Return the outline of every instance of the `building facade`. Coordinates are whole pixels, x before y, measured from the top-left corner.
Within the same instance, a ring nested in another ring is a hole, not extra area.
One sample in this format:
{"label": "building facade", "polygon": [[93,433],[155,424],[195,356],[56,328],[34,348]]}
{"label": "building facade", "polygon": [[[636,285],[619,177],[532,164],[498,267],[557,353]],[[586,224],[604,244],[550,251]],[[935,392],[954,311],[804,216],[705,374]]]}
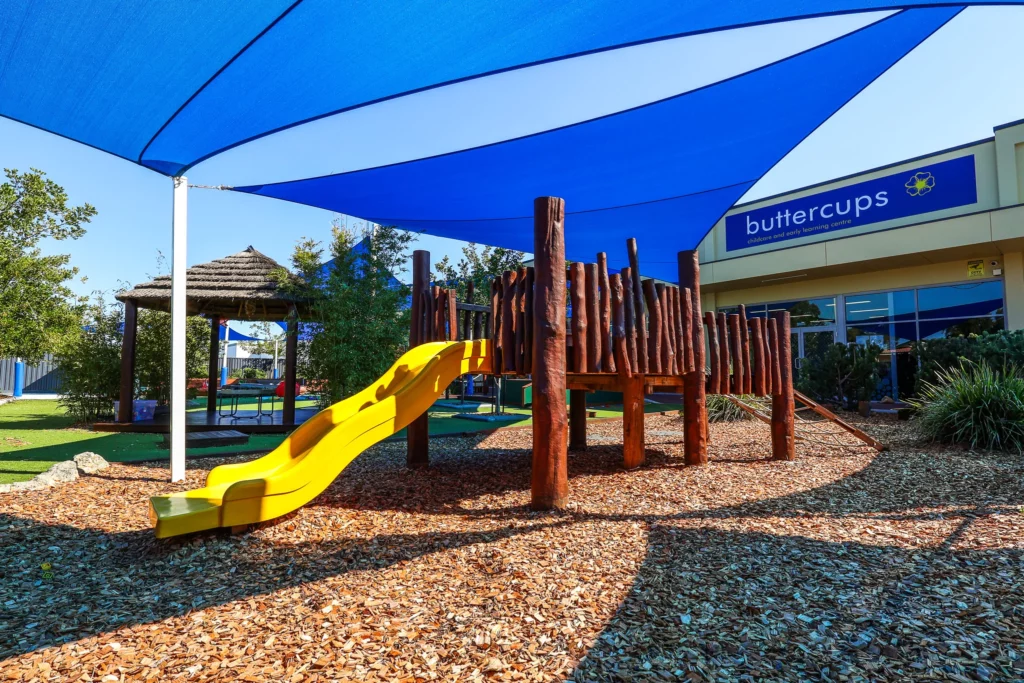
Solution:
{"label": "building facade", "polygon": [[804,357],[817,346],[834,342],[877,343],[890,369],[877,394],[898,398],[910,392],[914,369],[910,348],[913,341],[1005,329],[1024,329],[1024,120],[997,127],[991,138],[734,207],[716,225],[700,245],[703,309],[730,312],[743,303],[749,316],[786,308],[792,315],[794,356]]}

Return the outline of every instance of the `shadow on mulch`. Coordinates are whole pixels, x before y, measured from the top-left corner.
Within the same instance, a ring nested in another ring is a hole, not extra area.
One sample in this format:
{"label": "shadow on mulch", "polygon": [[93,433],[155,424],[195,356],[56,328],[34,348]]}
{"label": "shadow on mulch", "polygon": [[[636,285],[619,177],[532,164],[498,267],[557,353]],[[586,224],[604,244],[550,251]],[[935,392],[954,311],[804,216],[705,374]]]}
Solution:
{"label": "shadow on mulch", "polygon": [[[881,453],[863,470],[824,486],[768,500],[669,515],[568,513],[541,515],[527,513],[522,507],[478,510],[463,506],[467,500],[529,487],[529,450],[483,448],[466,455],[438,454],[426,472],[406,472],[385,458],[353,464],[354,477],[342,477],[311,505],[509,518],[514,524],[493,531],[449,532],[345,538],[281,545],[250,536],[206,535],[171,543],[156,541],[149,530],[113,533],[35,522],[0,513],[0,532],[6,552],[0,558],[0,656],[8,657],[128,626],[153,623],[211,605],[222,604],[357,571],[381,569],[433,553],[598,519],[641,522],[649,529],[648,553],[628,597],[572,676],[578,681],[630,679],[660,671],[663,678],[714,679],[728,671],[753,679],[833,678],[844,670],[884,678],[925,676],[925,670],[900,668],[932,657],[958,675],[965,670],[945,643],[955,635],[958,649],[980,661],[999,680],[997,654],[1006,650],[1001,640],[1024,630],[1024,558],[1020,549],[953,550],[956,539],[972,521],[1024,503],[1019,467],[979,466],[971,456],[948,456],[942,477],[929,474],[927,455]],[[936,519],[928,507],[946,507],[945,518],[959,517],[963,522],[943,547],[918,549],[853,542],[829,542],[792,535],[672,526],[686,521],[767,518],[854,518],[881,513],[892,519]],[[622,472],[620,445],[596,446],[570,457],[570,476],[643,476],[645,469]],[[104,567],[77,566],[75,556],[95,547],[106,551]],[[675,467],[679,461],[656,447],[648,448],[648,468]],[[39,563],[54,563],[55,577],[48,582],[40,578]],[[50,556],[53,545],[62,549],[58,557]],[[193,552],[208,543],[212,552]],[[188,546],[188,565],[180,562]]]}

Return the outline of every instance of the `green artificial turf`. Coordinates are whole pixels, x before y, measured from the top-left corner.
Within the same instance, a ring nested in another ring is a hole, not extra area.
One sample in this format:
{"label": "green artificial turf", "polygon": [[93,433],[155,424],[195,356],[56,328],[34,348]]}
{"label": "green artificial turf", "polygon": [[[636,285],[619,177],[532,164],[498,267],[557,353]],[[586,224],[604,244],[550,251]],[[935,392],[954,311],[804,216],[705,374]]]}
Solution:
{"label": "green artificial turf", "polygon": [[[56,462],[67,460],[84,451],[96,452],[111,462],[126,462],[169,458],[169,451],[161,446],[163,435],[98,432],[74,426],[56,400],[20,400],[0,406],[0,484],[26,480],[47,469]],[[531,411],[527,408],[506,408],[505,413],[520,416],[520,419],[489,422],[462,418],[459,413],[475,412],[490,413],[491,405],[470,403],[457,407],[435,405],[430,411],[429,432],[432,436],[491,430],[505,426],[523,426],[531,424]],[[252,435],[246,445],[187,450],[188,457],[248,451],[270,451],[283,441],[285,435]],[[621,417],[621,406],[604,406],[590,409],[598,419]],[[646,404],[645,411],[650,412],[678,410],[680,406],[661,404]],[[404,438],[405,429],[391,438]]]}

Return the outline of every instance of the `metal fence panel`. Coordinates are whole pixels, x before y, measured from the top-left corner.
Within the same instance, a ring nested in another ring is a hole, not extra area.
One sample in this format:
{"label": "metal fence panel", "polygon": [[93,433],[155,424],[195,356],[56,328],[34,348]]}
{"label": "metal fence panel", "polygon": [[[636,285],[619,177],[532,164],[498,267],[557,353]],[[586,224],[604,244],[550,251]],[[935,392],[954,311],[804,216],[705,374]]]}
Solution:
{"label": "metal fence panel", "polygon": [[[53,361],[53,356],[48,353],[38,365],[25,365],[24,388],[24,393],[60,393],[63,387],[59,369]],[[11,395],[14,389],[14,374],[15,360],[11,358],[0,359],[0,393]]]}

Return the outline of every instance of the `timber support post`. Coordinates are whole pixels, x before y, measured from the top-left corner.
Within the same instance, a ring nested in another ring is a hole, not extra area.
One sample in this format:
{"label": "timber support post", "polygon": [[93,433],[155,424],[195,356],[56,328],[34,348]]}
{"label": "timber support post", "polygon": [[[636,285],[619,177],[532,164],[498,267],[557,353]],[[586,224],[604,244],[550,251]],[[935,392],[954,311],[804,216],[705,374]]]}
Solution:
{"label": "timber support post", "polygon": [[[429,301],[430,287],[430,253],[424,250],[416,250],[413,255],[412,312],[410,347],[417,346],[430,340],[424,330],[430,330],[430,325],[424,325],[424,321],[428,319],[431,313],[429,305],[423,306]],[[429,464],[429,448],[428,415],[424,413],[408,425],[407,432],[407,468],[423,468]]]}
{"label": "timber support post", "polygon": [[282,422],[286,425],[295,425],[295,419],[297,347],[298,337],[298,313],[293,306],[287,317],[285,361],[285,381],[283,401]]}
{"label": "timber support post", "polygon": [[568,496],[567,465],[566,365],[565,310],[566,287],[565,283],[564,200],[553,197],[538,197],[534,203],[534,248],[535,260],[533,347],[533,444],[531,486],[531,507],[535,510],[561,509],[566,505]]}
{"label": "timber support post", "polygon": [[219,382],[219,368],[220,364],[219,349],[221,319],[219,315],[211,315],[210,320],[210,349],[207,374],[208,378],[207,403],[206,412],[210,417],[217,412],[217,394]]}
{"label": "timber support post", "polygon": [[569,393],[569,450],[586,450],[587,444],[587,427],[586,390],[580,389],[571,389]]}
{"label": "timber support post", "polygon": [[120,384],[120,400],[117,418],[117,422],[133,422],[134,380],[136,357],[137,319],[137,302],[133,300],[126,300],[124,309],[125,315],[121,357]]}
{"label": "timber support post", "polygon": [[680,288],[689,289],[691,298],[692,344],[695,368],[684,375],[684,457],[687,465],[702,465],[707,463],[708,432],[705,387],[705,350],[700,292],[699,256],[696,250],[680,251],[677,256],[678,270],[678,281]]}
{"label": "timber support post", "polygon": [[772,313],[772,318],[775,323],[772,358],[774,379],[779,379],[777,385],[773,380],[771,433],[772,439],[772,460],[791,461],[795,459],[795,411],[791,346],[791,332],[790,315],[787,310]]}

